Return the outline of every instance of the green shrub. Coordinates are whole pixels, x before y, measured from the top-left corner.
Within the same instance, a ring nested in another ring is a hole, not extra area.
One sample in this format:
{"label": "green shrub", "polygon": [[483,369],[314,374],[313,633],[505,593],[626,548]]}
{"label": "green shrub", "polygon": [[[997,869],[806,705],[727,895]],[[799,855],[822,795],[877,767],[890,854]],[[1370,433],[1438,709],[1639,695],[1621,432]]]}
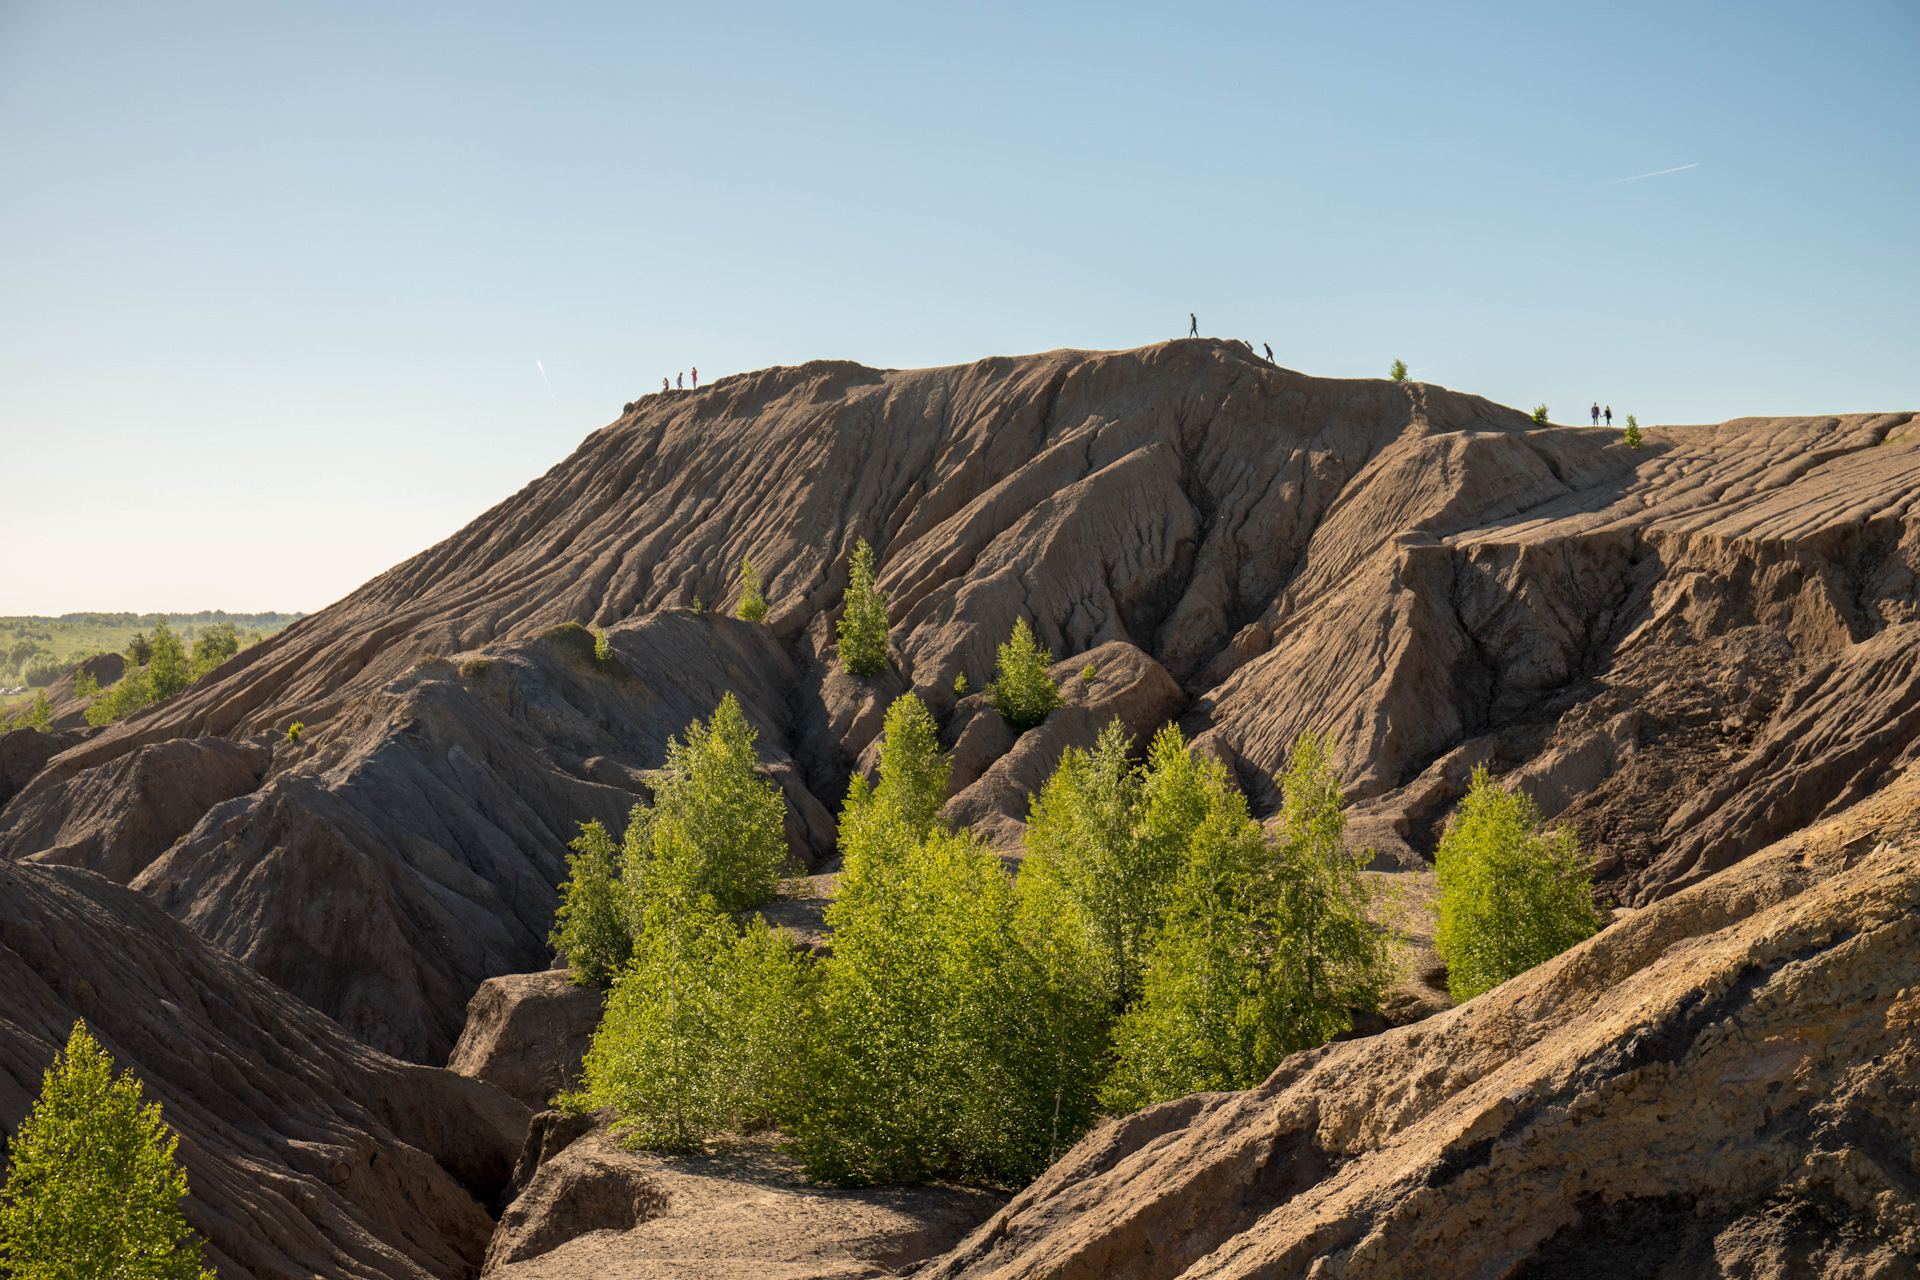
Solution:
{"label": "green shrub", "polygon": [[1081,670],[1080,677],[1083,684],[1092,684],[1097,678],[1097,669],[1095,664],[1089,662]]}
{"label": "green shrub", "polygon": [[952,687],[955,694],[961,697],[968,695],[969,683],[965,674],[961,673],[956,676]]}
{"label": "green shrub", "polygon": [[288,728],[286,736],[288,742],[298,744],[306,727],[302,722],[295,721]]}
{"label": "green shrub", "polygon": [[885,669],[888,626],[886,596],[875,587],[874,555],[865,538],[859,538],[851,554],[844,611],[837,625],[840,660],[844,669],[855,676],[877,676]]}
{"label": "green shrub", "polygon": [[923,839],[935,825],[937,813],[946,800],[952,762],[938,746],[938,727],[920,699],[907,693],[893,701],[885,716],[879,763],[880,780],[872,799],[898,816],[914,839]]}
{"label": "green shrub", "polygon": [[231,623],[211,624],[193,643],[191,652],[190,679],[196,680],[209,673],[238,652],[240,647],[238,633]]}
{"label": "green shrub", "polygon": [[190,1189],[175,1156],[178,1140],[162,1120],[160,1104],[144,1102],[141,1083],[130,1070],[114,1078],[112,1060],[81,1023],[75,1023],[66,1047],[46,1073],[38,1100],[9,1142],[7,1180],[0,1192],[0,1271],[19,1280],[75,1280],[86,1277],[125,1277],[129,1280],[212,1280],[179,1206]]}
{"label": "green shrub", "polygon": [[1441,889],[1436,947],[1447,965],[1449,992],[1458,1003],[1465,1001],[1554,956],[1597,932],[1600,923],[1591,899],[1591,867],[1569,828],[1542,833],[1539,810],[1530,795],[1497,787],[1483,764],[1472,775],[1471,788],[1436,851],[1436,867]]}
{"label": "green shrub", "polygon": [[130,666],[123,677],[87,707],[85,716],[89,724],[98,727],[112,723],[154,702],[147,670]]}
{"label": "green shrub", "polygon": [[1061,704],[1061,698],[1047,671],[1052,661],[1051,652],[1039,646],[1026,619],[1016,619],[1011,638],[999,647],[997,657],[997,678],[987,688],[993,704],[1016,734],[1042,723],[1050,711]]}
{"label": "green shrub", "polygon": [[36,693],[30,706],[17,722],[19,727],[32,729],[42,732],[50,732],[52,719],[49,699],[46,692],[43,688]]}
{"label": "green shrub", "polygon": [[1639,450],[1644,447],[1644,438],[1635,418],[1632,414],[1628,415],[1623,439],[1630,449]]}
{"label": "green shrub", "polygon": [[567,959],[572,983],[606,988],[631,957],[633,950],[633,928],[612,837],[598,820],[581,823],[581,833],[570,845],[568,880],[559,887],[560,900],[548,944]]}
{"label": "green shrub", "polygon": [[1146,971],[1141,999],[1123,1015],[1114,1033],[1116,1064],[1100,1095],[1110,1109],[1127,1110],[1202,1090],[1243,1089],[1261,1082],[1288,1053],[1320,1044],[1351,1026],[1351,1009],[1375,1007],[1394,976],[1390,943],[1367,919],[1372,896],[1359,871],[1364,860],[1345,851],[1339,785],[1321,740],[1304,734],[1290,755],[1279,841],[1271,847],[1220,767],[1208,764],[1205,812],[1193,833]]}
{"label": "green shrub", "polygon": [[90,699],[97,698],[101,692],[98,682],[91,672],[83,669],[76,669],[74,692],[74,697]]}
{"label": "green shrub", "polygon": [[556,1101],[575,1113],[611,1108],[618,1117],[615,1130],[628,1145],[697,1151],[706,1139],[730,1128],[748,1128],[770,1120],[787,1108],[803,1058],[812,986],[811,961],[794,952],[784,936],[755,916],[743,933],[704,895],[692,901],[656,897],[649,905],[632,957],[617,974],[602,1021],[583,1064],[584,1087]]}
{"label": "green shrub", "polygon": [[1168,725],[1154,739],[1145,768],[1136,768],[1129,759],[1132,736],[1117,717],[1103,729],[1092,752],[1069,748],[1031,808],[1026,842],[1029,851],[1021,877],[1050,885],[1068,908],[1094,962],[1099,994],[1117,1013],[1139,995],[1142,972],[1165,911],[1167,892],[1179,869],[1187,843],[1206,810],[1207,771],[1188,751],[1179,729]]}
{"label": "green shrub", "polygon": [[1548,409],[1546,405],[1540,404],[1535,407],[1530,419],[1537,425],[1548,425]]}
{"label": "green shrub", "polygon": [[144,667],[152,660],[152,645],[144,633],[137,633],[132,638],[126,650],[126,656],[131,666]]}
{"label": "green shrub", "polygon": [[1408,368],[1403,360],[1395,359],[1390,367],[1389,377],[1393,382],[1403,382],[1407,380],[1408,374]]}
{"label": "green shrub", "polygon": [[761,582],[749,559],[743,556],[740,569],[740,594],[736,615],[739,619],[755,623],[763,622],[768,615],[768,604],[763,593]]}
{"label": "green shrub", "polygon": [[31,687],[39,688],[49,686],[66,674],[74,664],[73,660],[56,658],[52,653],[39,653],[29,659],[22,670],[22,682]]}
{"label": "green shrub", "polygon": [[152,642],[152,657],[147,674],[152,697],[156,702],[169,697],[185,688],[191,681],[190,665],[184,645],[163,620],[155,626]]}
{"label": "green shrub", "polygon": [[763,903],[776,895],[788,853],[785,835],[786,802],[778,785],[758,775],[754,746],[757,736],[732,693],[727,693],[708,724],[692,721],[684,744],[672,738],[652,806],[636,805],[623,840],[622,876],[636,897],[629,914],[640,919],[646,901],[663,895],[691,901],[710,895],[722,912],[732,913]]}
{"label": "green shrub", "polygon": [[594,640],[594,663],[597,670],[607,674],[613,673],[617,669],[618,659],[611,647],[605,629],[597,629],[593,632]]}

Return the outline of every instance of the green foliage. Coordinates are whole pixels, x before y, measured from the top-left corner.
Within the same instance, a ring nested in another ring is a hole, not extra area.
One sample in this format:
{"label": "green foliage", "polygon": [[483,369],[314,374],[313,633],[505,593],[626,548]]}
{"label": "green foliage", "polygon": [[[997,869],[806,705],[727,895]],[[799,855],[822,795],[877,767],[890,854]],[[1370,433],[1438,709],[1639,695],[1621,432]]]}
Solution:
{"label": "green foliage", "polygon": [[967,677],[963,672],[956,676],[953,685],[953,690],[956,695],[963,697],[968,693],[969,685]]}
{"label": "green foliage", "polygon": [[584,1087],[557,1100],[576,1113],[611,1107],[620,1118],[616,1128],[628,1145],[693,1150],[719,1131],[762,1124],[784,1110],[796,1087],[813,984],[809,961],[794,952],[783,936],[755,917],[743,934],[708,896],[693,900],[657,898],[649,903],[633,954],[615,980],[605,1015],[584,1062]]}
{"label": "green foliage", "polygon": [[98,682],[91,672],[81,669],[76,671],[74,690],[74,697],[90,699],[97,698],[101,692]]}
{"label": "green foliage", "polygon": [[50,732],[52,719],[49,700],[46,691],[42,689],[36,693],[29,709],[19,721],[21,727],[34,729],[41,732]]}
{"label": "green foliage", "polygon": [[1016,619],[1011,638],[999,647],[997,657],[997,679],[989,685],[988,692],[996,708],[1017,734],[1043,722],[1050,711],[1061,704],[1061,698],[1047,671],[1052,661],[1051,652],[1039,646],[1026,619]]}
{"label": "green foliage", "polygon": [[211,1280],[179,1206],[188,1191],[185,1173],[174,1160],[178,1139],[163,1123],[159,1103],[144,1103],[140,1081],[129,1071],[114,1079],[112,1059],[89,1034],[84,1023],[76,1023],[66,1046],[45,1075],[40,1096],[10,1142],[6,1184],[0,1191],[0,1272],[19,1280],[85,1280],[92,1277],[137,1280]]}
{"label": "green foliage", "polygon": [[1597,932],[1600,922],[1591,900],[1591,867],[1570,829],[1542,833],[1539,810],[1530,795],[1497,787],[1483,764],[1474,771],[1470,789],[1435,855],[1441,890],[1436,946],[1448,967],[1449,992],[1461,1003],[1556,955]]}
{"label": "green foliage", "polygon": [[41,688],[50,685],[62,677],[73,664],[50,653],[40,652],[29,658],[22,670],[22,682],[31,687]]}
{"label": "green foliage", "polygon": [[1530,419],[1537,425],[1548,425],[1548,409],[1546,405],[1540,404],[1535,407]]}
{"label": "green foliage", "polygon": [[1322,740],[1303,734],[1290,755],[1278,844],[1270,847],[1218,765],[1207,769],[1206,810],[1192,837],[1146,972],[1142,997],[1121,1019],[1114,1033],[1117,1063],[1100,1095],[1110,1108],[1123,1111],[1201,1090],[1248,1088],[1265,1078],[1286,1054],[1323,1043],[1351,1026],[1351,1009],[1375,1007],[1394,976],[1390,942],[1367,918],[1373,895],[1359,873],[1365,856],[1348,855],[1344,847],[1339,783]]}
{"label": "green foliage", "polygon": [[302,722],[295,721],[287,728],[287,740],[291,743],[298,743],[306,727]]}
{"label": "green foliage", "polygon": [[1403,360],[1396,359],[1391,363],[1389,375],[1391,380],[1395,382],[1403,382],[1407,380],[1408,374],[1408,368]]}
{"label": "green foliage", "polygon": [[785,832],[786,803],[779,786],[756,773],[756,734],[733,695],[726,693],[708,724],[692,721],[685,744],[670,738],[666,763],[651,806],[637,805],[623,841],[623,876],[630,892],[639,895],[629,913],[641,919],[648,898],[670,895],[689,902],[710,895],[721,912],[733,913],[765,902],[776,894],[787,855]]}
{"label": "green foliage", "polygon": [[187,653],[181,641],[163,621],[155,627],[152,643],[152,657],[147,670],[147,676],[153,699],[157,701],[173,695],[186,687],[191,678]]}
{"label": "green foliage", "polygon": [[1082,668],[1080,675],[1083,684],[1091,684],[1096,680],[1098,675],[1096,665],[1090,662]]}
{"label": "green foliage", "polygon": [[886,664],[888,622],[886,596],[875,587],[874,552],[863,537],[856,541],[849,563],[849,582],[845,597],[845,608],[837,626],[840,659],[844,669],[853,675],[870,676],[881,674]]}
{"label": "green foliage", "polygon": [[574,852],[568,856],[569,878],[560,888],[560,901],[548,943],[568,961],[571,979],[576,984],[606,988],[631,957],[634,945],[633,932],[612,838],[598,820],[581,823],[581,835],[569,846]]}
{"label": "green foliage", "polygon": [[196,680],[207,674],[238,652],[240,645],[238,633],[231,623],[219,623],[208,627],[194,640],[191,651],[191,679]]}
{"label": "green foliage", "polygon": [[755,623],[763,622],[768,615],[768,604],[762,590],[762,584],[749,559],[743,556],[740,568],[740,594],[736,615],[739,619]]}
{"label": "green foliage", "polygon": [[123,677],[90,704],[84,712],[88,723],[97,727],[112,723],[148,705],[155,700],[150,686],[148,670],[130,666]]}
{"label": "green foliage", "polygon": [[704,613],[704,608],[700,595],[696,594],[691,597],[690,609],[693,614],[698,615]]}
{"label": "green foliage", "polygon": [[803,1097],[789,1131],[810,1177],[833,1182],[922,1181],[940,1177],[1018,1184],[1036,1175],[1093,1123],[1092,1094],[1102,1051],[1099,1004],[1087,997],[1083,957],[1044,903],[1024,904],[998,857],[966,835],[935,830],[916,843],[902,821],[856,789],[842,818],[847,867],[828,917],[835,929],[833,956],[825,962]]}
{"label": "green foliage", "polygon": [[1623,438],[1628,447],[1637,451],[1644,447],[1644,437],[1633,415],[1628,415]]}
{"label": "green foliage", "polygon": [[152,660],[153,646],[144,633],[136,632],[129,642],[125,651],[128,662],[134,666],[144,667]]}
{"label": "green foliage", "polygon": [[1187,842],[1207,810],[1209,777],[1206,767],[1192,757],[1178,728],[1167,726],[1155,737],[1145,767],[1136,769],[1128,759],[1132,738],[1117,717],[1104,728],[1092,753],[1070,748],[1032,806],[1022,878],[1047,886],[1066,905],[1092,959],[1099,995],[1116,1011],[1130,1004],[1140,992],[1141,976],[1165,911],[1166,894],[1180,866]]}
{"label": "green foliage", "polygon": [[912,694],[904,694],[892,703],[885,716],[879,764],[880,782],[873,795],[874,801],[898,816],[913,839],[922,839],[934,827],[937,813],[946,800],[952,760],[939,748],[937,724],[920,700]]}

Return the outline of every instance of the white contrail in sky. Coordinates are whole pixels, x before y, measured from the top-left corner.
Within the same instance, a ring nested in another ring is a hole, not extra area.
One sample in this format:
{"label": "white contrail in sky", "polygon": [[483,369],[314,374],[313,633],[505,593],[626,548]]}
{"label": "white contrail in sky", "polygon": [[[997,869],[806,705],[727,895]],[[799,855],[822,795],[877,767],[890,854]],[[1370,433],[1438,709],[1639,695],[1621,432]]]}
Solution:
{"label": "white contrail in sky", "polygon": [[1689,164],[1611,181],[1601,185],[1613,185],[1678,172],[1693,168],[1700,167],[1700,161]]}
{"label": "white contrail in sky", "polygon": [[545,373],[543,365],[540,360],[536,359],[536,367],[539,371],[543,381],[549,394],[550,400],[557,410],[557,399],[554,398],[550,383]]}

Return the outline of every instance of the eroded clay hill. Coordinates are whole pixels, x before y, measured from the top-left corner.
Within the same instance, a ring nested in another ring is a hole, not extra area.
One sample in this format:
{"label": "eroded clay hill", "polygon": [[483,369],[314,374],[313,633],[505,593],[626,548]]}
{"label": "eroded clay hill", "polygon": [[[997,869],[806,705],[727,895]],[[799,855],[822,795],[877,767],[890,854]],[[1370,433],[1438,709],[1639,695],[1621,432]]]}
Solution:
{"label": "eroded clay hill", "polygon": [[[733,689],[761,729],[763,757],[790,797],[790,840],[803,859],[827,857],[846,779],[872,745],[886,701],[912,687],[943,717],[958,760],[950,813],[1017,848],[1026,799],[1060,750],[1115,713],[1143,731],[1171,719],[1234,768],[1258,807],[1273,803],[1272,774],[1299,731],[1334,730],[1351,785],[1352,831],[1389,865],[1419,863],[1476,761],[1516,775],[1586,834],[1613,897],[1639,905],[1660,899],[1884,784],[1920,742],[1918,424],[1906,413],[1651,428],[1641,453],[1609,431],[1537,427],[1519,412],[1432,385],[1312,379],[1207,339],[1116,353],[1063,352],[914,372],[824,362],[730,377],[697,392],[648,395],[547,474],[455,535],[231,662],[192,690],[54,755],[0,811],[0,857],[98,869],[389,1053],[439,1063],[459,1036],[464,1002],[486,976],[540,968],[565,846],[582,818],[620,822],[675,733]],[[1025,615],[1072,677],[1097,649],[1102,677],[1018,745],[953,680],[987,681],[995,647]],[[833,625],[855,536],[874,542],[892,600],[894,671],[870,681],[844,677],[832,660]],[[728,619],[743,554],[765,579],[773,613],[762,627]],[[573,623],[606,630],[617,662],[601,665]]]}

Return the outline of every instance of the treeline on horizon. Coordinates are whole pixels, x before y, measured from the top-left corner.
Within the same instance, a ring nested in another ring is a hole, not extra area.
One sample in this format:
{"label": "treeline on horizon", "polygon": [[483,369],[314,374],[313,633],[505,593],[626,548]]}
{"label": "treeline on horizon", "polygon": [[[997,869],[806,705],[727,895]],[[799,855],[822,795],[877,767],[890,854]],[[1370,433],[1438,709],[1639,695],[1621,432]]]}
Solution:
{"label": "treeline on horizon", "polygon": [[223,610],[205,610],[192,613],[175,612],[138,614],[130,612],[78,612],[52,616],[30,615],[0,616],[0,628],[60,624],[72,626],[113,627],[140,627],[150,629],[162,622],[175,627],[229,623],[237,628],[260,629],[285,626],[307,615],[301,612],[230,613]]}

